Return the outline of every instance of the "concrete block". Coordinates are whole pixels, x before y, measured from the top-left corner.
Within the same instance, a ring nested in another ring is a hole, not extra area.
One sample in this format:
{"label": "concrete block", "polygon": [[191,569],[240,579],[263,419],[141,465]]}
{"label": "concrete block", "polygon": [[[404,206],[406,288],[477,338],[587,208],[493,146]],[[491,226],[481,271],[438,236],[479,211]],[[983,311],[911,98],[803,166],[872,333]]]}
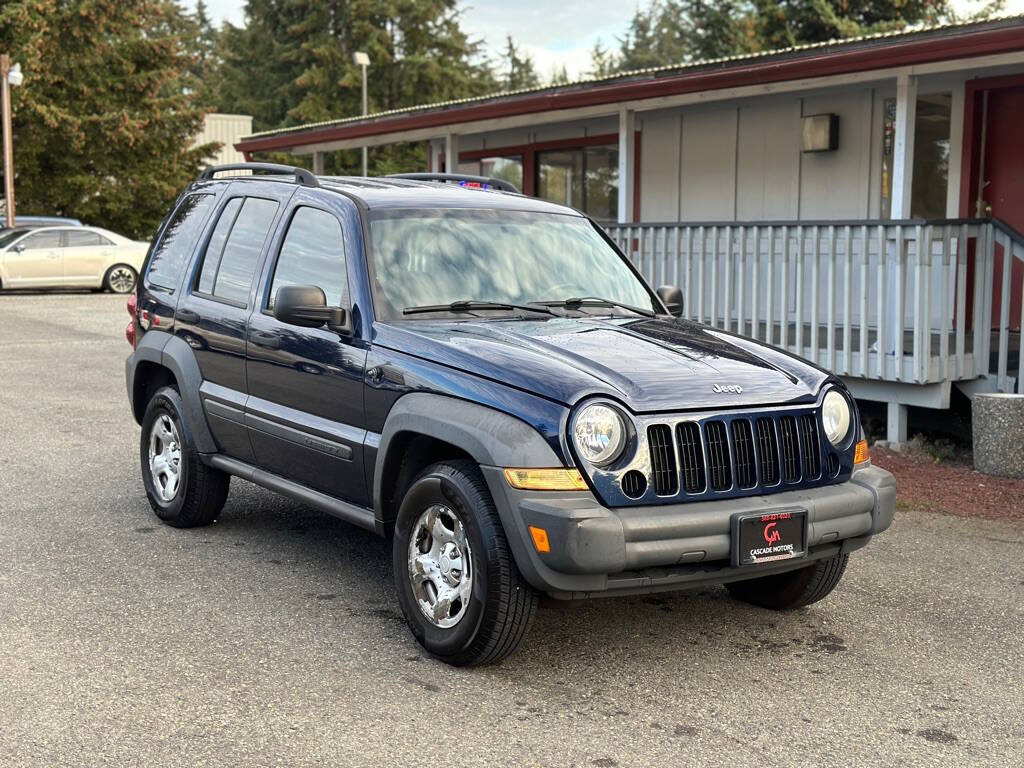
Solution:
{"label": "concrete block", "polygon": [[997,393],[976,394],[972,400],[973,428],[973,446],[974,466],[978,471],[988,474],[1012,477],[1024,477],[1024,395]]}

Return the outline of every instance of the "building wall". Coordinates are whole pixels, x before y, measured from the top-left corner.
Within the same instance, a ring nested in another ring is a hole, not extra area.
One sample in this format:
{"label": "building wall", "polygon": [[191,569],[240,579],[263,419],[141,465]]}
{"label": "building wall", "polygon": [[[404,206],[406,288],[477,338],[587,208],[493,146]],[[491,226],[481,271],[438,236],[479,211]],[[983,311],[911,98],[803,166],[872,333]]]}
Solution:
{"label": "building wall", "polygon": [[252,117],[248,115],[210,113],[205,115],[202,131],[195,137],[194,146],[200,146],[211,142],[222,144],[221,148],[207,164],[214,165],[245,162],[244,156],[233,147],[243,137],[252,134]]}

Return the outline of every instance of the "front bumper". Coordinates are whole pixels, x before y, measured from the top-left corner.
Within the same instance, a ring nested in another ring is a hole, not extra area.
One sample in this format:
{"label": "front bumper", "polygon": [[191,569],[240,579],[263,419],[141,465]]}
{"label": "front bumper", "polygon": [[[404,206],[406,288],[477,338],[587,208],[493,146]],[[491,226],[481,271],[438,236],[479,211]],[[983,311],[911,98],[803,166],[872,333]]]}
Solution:
{"label": "front bumper", "polygon": [[[534,492],[509,488],[500,468],[484,467],[484,473],[521,572],[534,587],[562,599],[643,592],[743,579],[802,567],[811,561],[858,549],[891,524],[895,500],[895,484],[891,473],[869,464],[858,466],[849,481],[835,485],[746,498],[611,509],[602,506],[591,492]],[[731,566],[731,516],[738,512],[766,513],[796,507],[808,510],[808,556],[752,568]],[[547,530],[551,552],[539,554],[531,543],[530,524]]]}

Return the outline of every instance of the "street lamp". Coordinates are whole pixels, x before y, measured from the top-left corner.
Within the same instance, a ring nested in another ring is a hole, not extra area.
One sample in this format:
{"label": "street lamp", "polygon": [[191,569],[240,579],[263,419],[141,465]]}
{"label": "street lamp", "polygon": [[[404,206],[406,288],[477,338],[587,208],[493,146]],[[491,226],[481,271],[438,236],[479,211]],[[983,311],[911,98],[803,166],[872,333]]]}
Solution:
{"label": "street lamp", "polygon": [[3,154],[4,179],[6,210],[6,227],[14,227],[14,190],[13,167],[13,149],[10,92],[10,86],[16,87],[21,85],[24,79],[20,63],[11,64],[9,54],[1,54],[0,59],[0,86],[2,90]]}
{"label": "street lamp", "polygon": [[[360,67],[362,72],[362,114],[365,118],[368,112],[367,99],[367,68],[370,64],[370,59],[366,52],[358,51],[353,54],[354,63]],[[367,145],[362,146],[362,174],[365,178],[368,174],[368,164]]]}

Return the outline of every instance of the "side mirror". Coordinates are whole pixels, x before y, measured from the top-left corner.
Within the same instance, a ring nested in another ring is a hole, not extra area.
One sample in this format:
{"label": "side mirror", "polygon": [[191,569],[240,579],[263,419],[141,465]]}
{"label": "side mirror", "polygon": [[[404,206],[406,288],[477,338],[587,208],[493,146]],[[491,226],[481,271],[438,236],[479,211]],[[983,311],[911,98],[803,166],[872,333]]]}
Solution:
{"label": "side mirror", "polygon": [[292,285],[279,288],[275,298],[273,312],[275,318],[281,322],[302,327],[315,328],[326,326],[331,330],[345,336],[353,335],[348,314],[344,308],[327,306],[325,293],[320,287],[312,285]]}
{"label": "side mirror", "polygon": [[681,288],[677,286],[664,285],[657,288],[656,293],[666,307],[670,314],[675,317],[680,317],[683,312],[683,298]]}
{"label": "side mirror", "polygon": [[20,243],[15,246],[14,246],[13,250],[18,253],[23,253],[26,249],[24,245]]}

